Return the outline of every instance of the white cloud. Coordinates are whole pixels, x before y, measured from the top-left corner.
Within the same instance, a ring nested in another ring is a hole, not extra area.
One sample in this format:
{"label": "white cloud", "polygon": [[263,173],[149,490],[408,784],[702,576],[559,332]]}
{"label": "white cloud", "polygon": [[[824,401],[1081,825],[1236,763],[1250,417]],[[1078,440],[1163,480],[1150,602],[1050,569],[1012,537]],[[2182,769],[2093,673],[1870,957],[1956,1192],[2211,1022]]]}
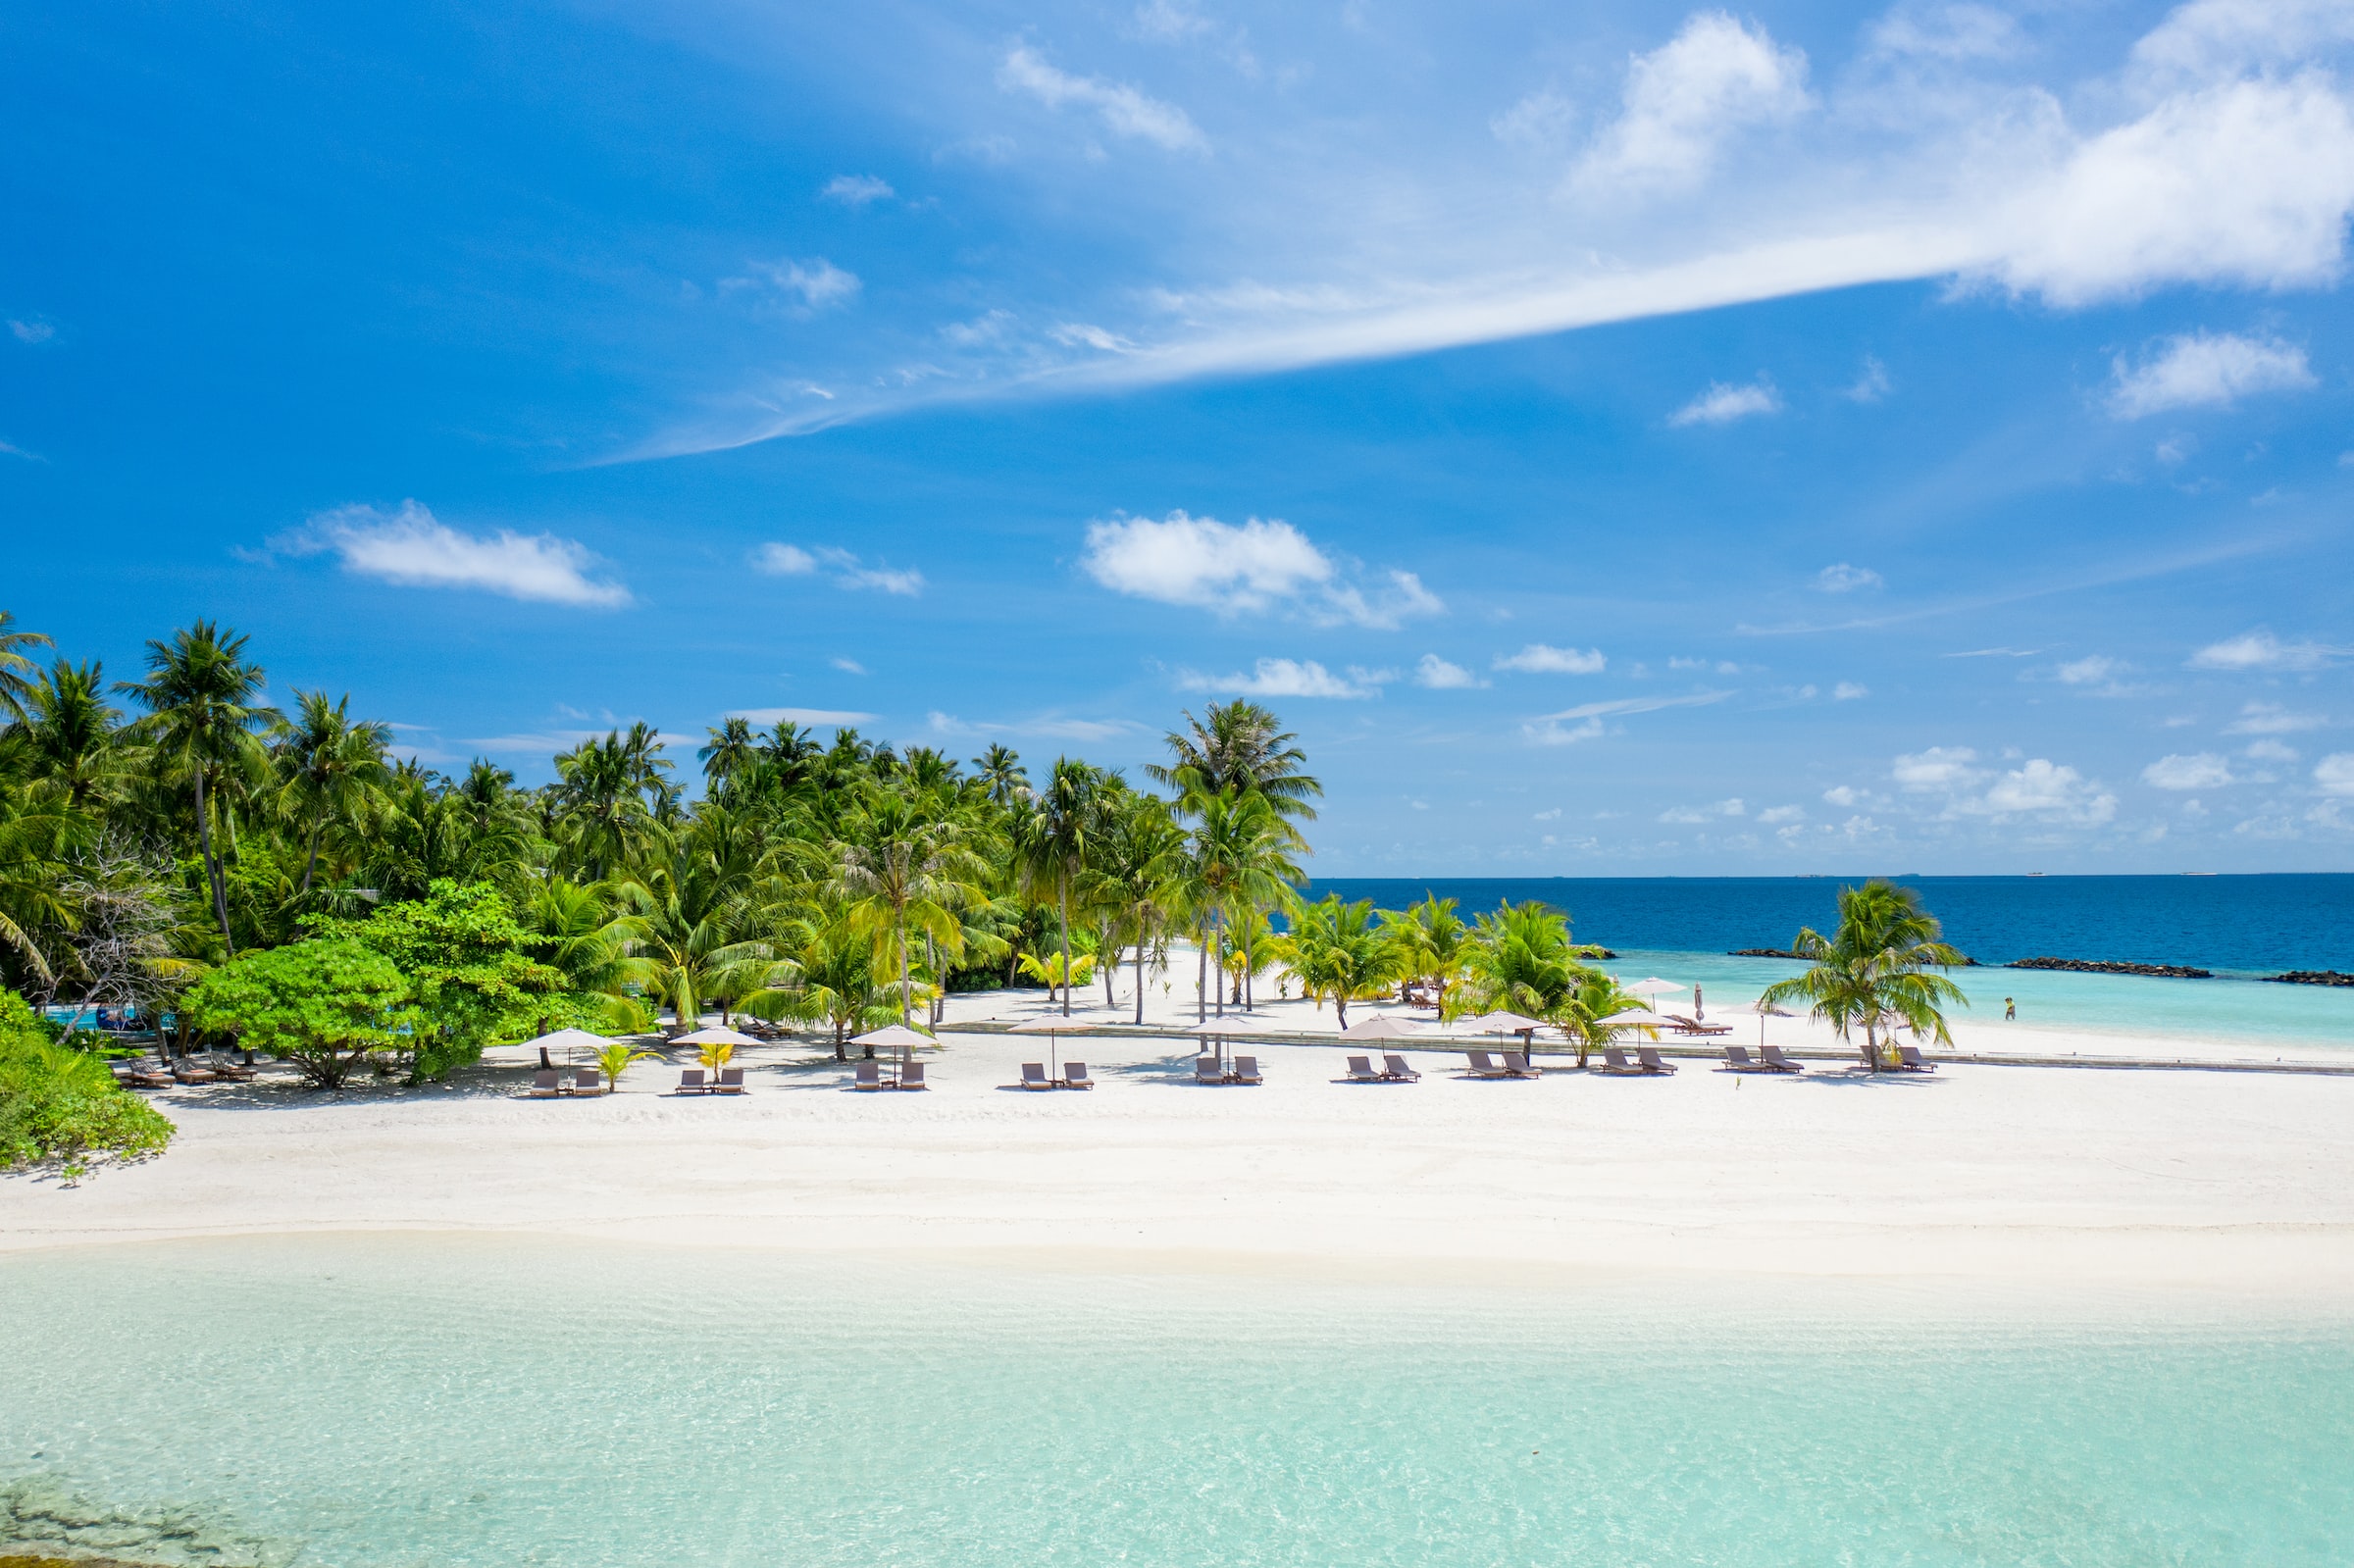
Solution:
{"label": "white cloud", "polygon": [[890,198],[896,193],[889,183],[877,177],[843,175],[831,179],[821,190],[822,197],[852,207],[861,207],[876,201]]}
{"label": "white cloud", "polygon": [[2328,721],[2322,715],[2291,711],[2273,703],[2251,702],[2244,705],[2240,717],[2224,728],[2226,734],[2276,735],[2324,728]]}
{"label": "white cloud", "polygon": [[829,665],[836,670],[848,674],[862,677],[868,675],[868,670],[854,659],[837,656],[828,660]]}
{"label": "white cloud", "polygon": [[1006,734],[1062,740],[1099,741],[1122,737],[1141,728],[1129,720],[1087,720],[1048,715],[1006,722],[967,721],[936,709],[927,715],[931,730],[942,734]]}
{"label": "white cloud", "polygon": [[1134,346],[1130,341],[1100,327],[1082,323],[1063,323],[1051,329],[1049,335],[1065,346],[1085,346],[1108,353],[1130,352]]}
{"label": "white cloud", "polygon": [[1722,144],[1746,127],[1788,122],[1813,105],[1806,88],[1807,61],[1803,51],[1777,46],[1762,26],[1754,29],[1721,10],[1694,14],[1671,41],[1629,62],[1621,116],[1605,130],[1577,168],[1577,183],[1589,189],[1675,190],[1697,184],[1710,171]]}
{"label": "white cloud", "polygon": [[1533,814],[1533,820],[1540,821],[1550,821],[1559,820],[1562,814],[1561,808],[1556,807]]}
{"label": "white cloud", "polygon": [[1873,54],[1885,57],[1906,57],[1950,63],[2005,59],[2019,54],[2024,46],[2016,21],[2005,13],[1975,4],[1955,4],[1932,8],[1901,6],[1873,25],[1868,33]]}
{"label": "white cloud", "polygon": [[1861,683],[1842,681],[1835,685],[1832,692],[1833,701],[1857,700],[1869,696],[1868,688]]}
{"label": "white cloud", "polygon": [[1151,98],[1129,85],[1062,73],[1024,45],[1009,51],[997,76],[1000,88],[1028,95],[1051,110],[1073,105],[1095,112],[1104,128],[1117,136],[1148,141],[1172,151],[1206,152],[1209,143],[1183,109]]}
{"label": "white cloud", "polygon": [[2243,754],[2253,760],[2279,762],[2293,762],[2301,755],[2293,748],[2276,739],[2266,738],[2251,742],[2243,748]]}
{"label": "white cloud", "polygon": [[2171,12],[2159,25],[2134,44],[2130,62],[2141,75],[2159,80],[2198,79],[2293,63],[2301,56],[2327,46],[2354,41],[2354,12],[2339,0],[2192,0]]}
{"label": "white cloud", "polygon": [[1825,802],[1843,809],[1854,806],[1863,797],[1863,793],[1851,785],[1838,785],[1824,790],[1822,796]]}
{"label": "white cloud", "polygon": [[1565,744],[1599,737],[1606,733],[1604,720],[1675,708],[1712,705],[1733,695],[1728,689],[1669,697],[1629,698],[1584,704],[1541,717],[1522,725],[1523,737],[1540,744]]}
{"label": "white cloud", "polygon": [[1745,804],[1740,798],[1730,798],[1708,806],[1671,808],[1662,813],[1658,820],[1663,823],[1688,824],[1700,824],[1723,818],[1737,818],[1745,815]]}
{"label": "white cloud", "polygon": [[846,303],[857,295],[861,287],[860,278],[821,257],[803,261],[747,262],[745,275],[720,280],[723,292],[762,288],[798,299],[796,310],[812,312]]}
{"label": "white cloud", "polygon": [[1145,36],[1166,42],[1178,42],[1207,34],[1215,30],[1214,23],[1179,0],[1148,0],[1135,11],[1136,26]]}
{"label": "white cloud", "polygon": [[1871,569],[1855,566],[1846,562],[1838,562],[1824,568],[1817,575],[1816,585],[1819,591],[1830,593],[1843,593],[1885,585],[1881,575]]}
{"label": "white cloud", "polygon": [[816,560],[808,551],[793,545],[771,541],[762,543],[749,554],[748,563],[756,572],[772,576],[791,576],[811,574],[817,570]]}
{"label": "white cloud", "polygon": [[1600,718],[1588,718],[1580,722],[1564,725],[1561,721],[1549,719],[1533,721],[1522,726],[1522,735],[1533,742],[1548,745],[1572,744],[1600,737],[1606,733],[1606,726]]}
{"label": "white cloud", "polygon": [[612,609],[632,602],[629,590],[619,582],[592,577],[600,559],[578,542],[547,533],[524,535],[505,529],[489,536],[465,533],[441,524],[422,505],[409,499],[391,514],[364,504],[342,507],[316,515],[299,531],[272,541],[274,548],[289,554],[335,553],[346,571],[402,585],[477,589],[522,600]]}
{"label": "white cloud", "polygon": [[[1900,787],[1913,791],[1954,790],[1969,787],[1985,775],[1976,765],[1975,749],[1968,747],[1932,747],[1920,753],[1897,755],[1892,766],[1892,776]],[[1833,800],[1834,804],[1846,805],[1847,800]]]}
{"label": "white cloud", "polygon": [[756,726],[767,727],[787,722],[802,726],[842,727],[873,722],[879,715],[867,712],[797,707],[773,707],[750,709],[731,710],[725,717],[743,719]]}
{"label": "white cloud", "polygon": [[1885,367],[1876,357],[1867,355],[1857,380],[1845,390],[1843,396],[1860,403],[1874,404],[1884,399],[1892,389],[1892,383]]}
{"label": "white cloud", "polygon": [[1599,649],[1559,648],[1539,642],[1527,644],[1515,654],[1495,658],[1493,668],[1528,673],[1572,674],[1595,674],[1605,670],[1607,660]]}
{"label": "white cloud", "polygon": [[1425,653],[1417,665],[1414,683],[1430,689],[1459,689],[1483,687],[1490,684],[1466,669],[1433,654]]}
{"label": "white cloud", "polygon": [[2228,404],[2243,396],[2268,391],[2304,389],[2318,384],[2303,349],[2280,340],[2200,332],[2174,336],[2135,367],[2121,356],[2114,363],[2115,385],[2108,402],[2118,418],[2134,419],[2174,409]]}
{"label": "white cloud", "polygon": [[2340,752],[2325,756],[2315,766],[2313,775],[2317,787],[2327,794],[2337,796],[2354,795],[2354,752]]}
{"label": "white cloud", "polygon": [[1353,624],[1376,630],[1395,630],[1405,619],[1440,613],[1445,607],[1411,572],[1388,572],[1387,586],[1371,594],[1342,580],[1337,564],[1297,529],[1282,520],[1250,519],[1240,527],[1176,511],[1163,520],[1118,517],[1089,524],[1082,568],[1100,584],[1125,595],[1208,609],[1222,617],[1264,612],[1285,604],[1319,625]]}
{"label": "white cloud", "polygon": [[1499,141],[1536,151],[1550,150],[1564,144],[1574,129],[1577,118],[1574,104],[1549,87],[1529,94],[1489,121],[1491,132]]}
{"label": "white cloud", "polygon": [[2157,788],[2172,790],[2192,790],[2219,787],[2234,782],[2226,759],[2216,753],[2203,752],[2189,755],[2170,754],[2147,766],[2140,775],[2145,783]]}
{"label": "white cloud", "polygon": [[1007,327],[1014,319],[1011,313],[1002,309],[993,309],[968,322],[952,323],[940,329],[940,336],[958,347],[975,348],[1001,341]]}
{"label": "white cloud", "polygon": [[10,319],[8,324],[11,333],[21,342],[30,345],[37,345],[52,340],[55,335],[55,327],[46,321]]}
{"label": "white cloud", "polygon": [[2302,672],[2316,670],[2354,653],[2354,649],[2309,641],[2285,643],[2269,631],[2258,630],[2200,648],[2188,662],[2189,668],[2227,671],[2284,670]]}
{"label": "white cloud", "polygon": [[1697,424],[1721,425],[1752,417],[1777,413],[1782,406],[1778,393],[1767,379],[1762,375],[1756,382],[1737,385],[1715,381],[1692,401],[1670,416],[1668,424],[1679,428]]}
{"label": "white cloud", "polygon": [[2004,773],[1978,801],[1956,803],[1956,809],[1998,816],[2026,815],[2090,825],[2111,821],[2117,804],[2116,797],[2083,779],[2073,768],[2037,758],[2026,761],[2021,768]]}
{"label": "white cloud", "polygon": [[2105,656],[2091,655],[2080,659],[2060,664],[2055,673],[2061,683],[2075,685],[2099,684],[2107,682],[2124,667],[2121,661]]}
{"label": "white cloud", "polygon": [[1296,661],[1286,658],[1260,658],[1250,675],[1234,674],[1217,677],[1181,672],[1178,683],[1183,689],[1221,692],[1262,697],[1303,697],[1357,700],[1378,697],[1384,683],[1395,678],[1394,673],[1351,667],[1345,679],[1332,673],[1317,661]]}
{"label": "white cloud", "polygon": [[1768,826],[1802,821],[1806,814],[1803,808],[1794,804],[1769,808],[1760,812],[1756,819],[1760,824]]}

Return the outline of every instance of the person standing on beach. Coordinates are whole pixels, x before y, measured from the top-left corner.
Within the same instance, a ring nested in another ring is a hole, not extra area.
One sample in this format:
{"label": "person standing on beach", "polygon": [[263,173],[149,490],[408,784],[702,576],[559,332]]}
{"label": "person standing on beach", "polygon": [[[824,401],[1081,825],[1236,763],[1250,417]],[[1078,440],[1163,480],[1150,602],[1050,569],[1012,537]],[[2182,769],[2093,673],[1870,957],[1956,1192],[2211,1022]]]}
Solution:
{"label": "person standing on beach", "polygon": [[2012,997],[2007,996],[2005,1000],[2006,1010],[2006,1021],[2016,1021],[2016,1004]]}

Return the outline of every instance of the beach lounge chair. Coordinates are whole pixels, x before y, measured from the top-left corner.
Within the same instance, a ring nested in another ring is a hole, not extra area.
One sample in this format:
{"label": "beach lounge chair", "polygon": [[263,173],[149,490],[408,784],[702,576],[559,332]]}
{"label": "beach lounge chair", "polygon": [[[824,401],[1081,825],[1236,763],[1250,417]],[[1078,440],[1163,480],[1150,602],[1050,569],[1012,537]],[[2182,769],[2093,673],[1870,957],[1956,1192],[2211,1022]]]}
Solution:
{"label": "beach lounge chair", "polygon": [[1723,1047],[1726,1070],[1737,1073],[1749,1073],[1774,1071],[1771,1067],[1751,1057],[1746,1047],[1738,1044],[1728,1044]]}
{"label": "beach lounge chair", "polygon": [[217,1075],[207,1068],[188,1064],[184,1062],[175,1062],[170,1070],[175,1082],[181,1085],[195,1085],[216,1082]]}
{"label": "beach lounge chair", "polygon": [[1772,1071],[1793,1074],[1803,1074],[1806,1070],[1803,1065],[1785,1055],[1781,1047],[1773,1045],[1761,1046],[1762,1066]]}
{"label": "beach lounge chair", "polygon": [[700,1068],[683,1069],[676,1091],[680,1094],[701,1094],[709,1091],[709,1087],[706,1083],[704,1070]]}
{"label": "beach lounge chair", "polygon": [[1607,1074],[1628,1076],[1639,1075],[1644,1071],[1630,1061],[1623,1048],[1615,1045],[1608,1045],[1603,1048],[1604,1065],[1601,1071]]}
{"label": "beach lounge chair", "polygon": [[256,1076],[254,1069],[229,1059],[214,1052],[208,1052],[204,1059],[204,1065],[221,1079],[232,1082],[253,1082]]}
{"label": "beach lounge chair", "polygon": [[895,1087],[899,1089],[922,1090],[927,1089],[924,1065],[919,1063],[909,1063],[899,1069]]}
{"label": "beach lounge chair", "polygon": [[1238,1055],[1234,1060],[1234,1070],[1230,1077],[1231,1082],[1246,1085],[1260,1085],[1263,1081],[1258,1071],[1255,1057]]}
{"label": "beach lounge chair", "polygon": [[1373,1069],[1369,1055],[1352,1055],[1347,1058],[1347,1080],[1356,1083],[1382,1082],[1384,1076]]}
{"label": "beach lounge chair", "polygon": [[1065,1062],[1065,1076],[1062,1087],[1073,1089],[1092,1090],[1097,1082],[1090,1076],[1087,1064],[1082,1061]]}
{"label": "beach lounge chair", "polygon": [[859,1090],[877,1090],[883,1087],[880,1062],[873,1060],[864,1060],[855,1063],[852,1088]]}
{"label": "beach lounge chair", "polygon": [[1054,1087],[1052,1082],[1048,1076],[1045,1063],[1022,1063],[1020,1087],[1026,1089],[1049,1089]]}
{"label": "beach lounge chair", "polygon": [[1677,1070],[1674,1066],[1665,1062],[1661,1056],[1657,1048],[1652,1046],[1638,1046],[1635,1053],[1639,1071],[1653,1075],[1671,1075]]}
{"label": "beach lounge chair", "polygon": [[1936,1071],[1935,1065],[1924,1060],[1918,1046],[1902,1045],[1898,1047],[1899,1057],[1899,1070],[1925,1073]]}
{"label": "beach lounge chair", "polygon": [[1531,1064],[1527,1055],[1519,1051],[1506,1051],[1501,1054],[1506,1075],[1514,1078],[1537,1079],[1542,1077],[1542,1071]]}
{"label": "beach lounge chair", "polygon": [[1668,1014],[1673,1032],[1679,1035],[1715,1037],[1730,1034],[1730,1025],[1713,1025],[1675,1014]]}
{"label": "beach lounge chair", "polygon": [[1388,1081],[1412,1083],[1418,1081],[1421,1075],[1410,1067],[1402,1055],[1395,1053],[1385,1053],[1383,1078]]}
{"label": "beach lounge chair", "polygon": [[714,1087],[717,1092],[725,1094],[742,1094],[747,1091],[745,1081],[745,1069],[739,1067],[728,1067],[720,1070],[717,1083]]}
{"label": "beach lounge chair", "polygon": [[1511,1076],[1507,1069],[1493,1060],[1486,1050],[1471,1050],[1466,1053],[1466,1071],[1475,1076],[1483,1078],[1500,1078]]}
{"label": "beach lounge chair", "polygon": [[584,1068],[577,1070],[572,1092],[578,1095],[595,1096],[604,1092],[600,1071],[593,1068]]}
{"label": "beach lounge chair", "polygon": [[1226,1075],[1222,1072],[1215,1058],[1208,1056],[1200,1056],[1195,1061],[1195,1077],[1197,1084],[1222,1085],[1228,1082]]}
{"label": "beach lounge chair", "polygon": [[118,1082],[128,1087],[142,1088],[161,1088],[171,1087],[173,1082],[169,1072],[163,1066],[142,1062],[115,1066],[114,1074]]}
{"label": "beach lounge chair", "polygon": [[555,1097],[558,1093],[558,1075],[553,1069],[535,1072],[529,1097]]}

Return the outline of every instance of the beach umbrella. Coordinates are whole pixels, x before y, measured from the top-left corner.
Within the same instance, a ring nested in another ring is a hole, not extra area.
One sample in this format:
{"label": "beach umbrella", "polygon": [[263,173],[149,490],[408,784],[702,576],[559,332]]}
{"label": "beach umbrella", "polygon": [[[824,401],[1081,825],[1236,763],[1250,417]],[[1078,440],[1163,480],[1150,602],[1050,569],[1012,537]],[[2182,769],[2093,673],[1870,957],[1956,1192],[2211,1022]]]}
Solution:
{"label": "beach umbrella", "polygon": [[673,1042],[697,1045],[723,1043],[741,1046],[756,1045],[762,1043],[756,1038],[730,1029],[715,1027],[698,1030],[676,1037]]}
{"label": "beach umbrella", "polygon": [[1222,1068],[1224,1037],[1231,1028],[1223,1020],[1211,1019],[1188,1027],[1182,1032],[1189,1035],[1201,1037],[1211,1043],[1214,1053]]}
{"label": "beach umbrella", "polygon": [[1544,1021],[1529,1018],[1508,1010],[1484,1014],[1463,1021],[1474,1033],[1495,1034],[1523,1034],[1533,1038],[1534,1031],[1545,1026]]}
{"label": "beach umbrella", "polygon": [[1411,1021],[1401,1020],[1389,1015],[1375,1014],[1348,1027],[1340,1032],[1339,1037],[1345,1040],[1417,1038],[1424,1032]]}
{"label": "beach umbrella", "polygon": [[607,1038],[576,1028],[567,1028],[522,1042],[524,1049],[537,1048],[544,1054],[549,1048],[560,1047],[565,1051],[568,1065],[571,1061],[571,1053],[576,1046],[592,1050],[600,1049],[610,1042]]}
{"label": "beach umbrella", "polygon": [[1614,1028],[1633,1028],[1672,1029],[1678,1027],[1675,1020],[1646,1009],[1633,1009],[1611,1015],[1601,1020],[1602,1024]]}
{"label": "beach umbrella", "polygon": [[937,1043],[932,1037],[904,1025],[895,1024],[852,1038],[851,1043],[866,1047],[884,1047],[897,1049],[901,1054],[902,1067],[910,1062],[912,1049],[916,1046]]}
{"label": "beach umbrella", "polygon": [[1082,1018],[1063,1019],[1051,1013],[1027,1019],[1010,1027],[1007,1033],[1022,1035],[1046,1034],[1049,1040],[1049,1077],[1056,1076],[1055,1046],[1059,1033],[1085,1033],[1098,1027],[1094,1021]]}

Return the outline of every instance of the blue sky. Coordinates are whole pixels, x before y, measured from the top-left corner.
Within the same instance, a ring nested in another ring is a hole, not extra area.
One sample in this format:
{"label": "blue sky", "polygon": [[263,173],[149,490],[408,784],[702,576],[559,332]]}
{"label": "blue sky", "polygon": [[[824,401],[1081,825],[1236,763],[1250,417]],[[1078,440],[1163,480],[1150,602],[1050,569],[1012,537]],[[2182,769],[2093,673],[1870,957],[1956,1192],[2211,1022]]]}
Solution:
{"label": "blue sky", "polygon": [[0,248],[0,605],[128,675],[145,638],[206,614],[250,632],[275,686],[345,688],[430,761],[488,754],[530,781],[583,732],[640,717],[691,742],[725,714],[846,716],[876,738],[1141,763],[1181,709],[1252,691],[1299,730],[1330,790],[1315,865],[1322,875],[2354,868],[2347,216],[2354,208],[2354,0],[2144,6],[1424,7],[1367,0],[1286,12],[1150,0],[1087,6],[172,5],[18,8],[0,20],[9,243]]}

